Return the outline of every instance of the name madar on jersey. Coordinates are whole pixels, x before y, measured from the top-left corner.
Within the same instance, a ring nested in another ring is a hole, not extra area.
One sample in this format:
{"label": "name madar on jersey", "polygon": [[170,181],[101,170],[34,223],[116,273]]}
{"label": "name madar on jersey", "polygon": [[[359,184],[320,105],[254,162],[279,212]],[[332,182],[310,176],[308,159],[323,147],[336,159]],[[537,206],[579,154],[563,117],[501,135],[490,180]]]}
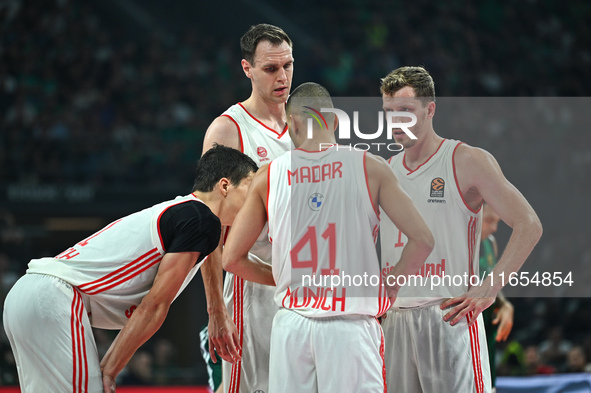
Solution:
{"label": "name madar on jersey", "polygon": [[334,162],[321,165],[307,166],[301,166],[293,171],[287,170],[288,183],[291,187],[292,182],[296,184],[301,183],[317,183],[329,180],[343,177],[342,170],[343,163],[339,161]]}

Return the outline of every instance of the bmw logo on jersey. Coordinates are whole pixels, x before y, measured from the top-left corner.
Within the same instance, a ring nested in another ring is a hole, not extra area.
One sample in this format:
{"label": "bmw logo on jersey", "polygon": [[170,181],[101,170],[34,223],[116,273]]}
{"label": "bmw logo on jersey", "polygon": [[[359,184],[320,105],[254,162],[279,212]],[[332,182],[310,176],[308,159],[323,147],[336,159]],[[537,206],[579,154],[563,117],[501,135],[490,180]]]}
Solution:
{"label": "bmw logo on jersey", "polygon": [[321,208],[323,204],[324,197],[322,194],[318,193],[314,193],[309,197],[308,201],[308,205],[311,210],[315,211],[319,211]]}

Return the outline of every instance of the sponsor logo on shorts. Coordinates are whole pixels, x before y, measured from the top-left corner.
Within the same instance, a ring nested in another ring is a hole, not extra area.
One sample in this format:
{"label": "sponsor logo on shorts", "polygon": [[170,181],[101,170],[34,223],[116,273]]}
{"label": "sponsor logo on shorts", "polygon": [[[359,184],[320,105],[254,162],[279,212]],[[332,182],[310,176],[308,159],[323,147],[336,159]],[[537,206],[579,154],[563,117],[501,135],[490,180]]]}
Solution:
{"label": "sponsor logo on shorts", "polygon": [[311,210],[315,211],[319,211],[323,205],[323,201],[324,197],[322,194],[318,193],[314,193],[309,197],[308,204]]}
{"label": "sponsor logo on shorts", "polygon": [[433,179],[431,183],[430,196],[432,198],[443,198],[444,196],[445,181],[440,177],[438,177]]}

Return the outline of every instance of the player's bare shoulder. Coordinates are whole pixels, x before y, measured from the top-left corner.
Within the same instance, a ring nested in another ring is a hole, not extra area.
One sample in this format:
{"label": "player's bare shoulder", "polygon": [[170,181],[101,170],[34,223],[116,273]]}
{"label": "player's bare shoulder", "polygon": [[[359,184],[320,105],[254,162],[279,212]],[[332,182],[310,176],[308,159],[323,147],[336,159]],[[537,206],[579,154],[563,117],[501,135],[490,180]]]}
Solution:
{"label": "player's bare shoulder", "polygon": [[218,117],[211,123],[206,132],[203,144],[203,152],[208,151],[215,143],[236,149],[241,151],[239,132],[237,124],[228,116],[223,115]]}
{"label": "player's bare shoulder", "polygon": [[250,186],[249,193],[255,193],[259,195],[263,199],[266,205],[266,198],[268,186],[267,182],[268,178],[268,173],[270,164],[265,164],[260,167],[256,173],[254,177]]}
{"label": "player's bare shoulder", "polygon": [[464,144],[460,144],[457,148],[454,155],[454,169],[459,187],[466,203],[473,209],[477,209],[480,205],[485,194],[492,189],[498,187],[506,182],[504,176],[500,167],[493,155],[484,149]]}
{"label": "player's bare shoulder", "polygon": [[461,143],[457,148],[454,157],[454,163],[457,167],[462,166],[460,167],[481,166],[485,166],[491,164],[497,164],[496,160],[493,155],[484,149],[477,147],[472,146],[465,143]]}
{"label": "player's bare shoulder", "polygon": [[392,169],[387,161],[383,157],[367,153],[365,158],[366,162],[366,171],[369,181],[381,181],[385,180],[397,182],[397,180]]}

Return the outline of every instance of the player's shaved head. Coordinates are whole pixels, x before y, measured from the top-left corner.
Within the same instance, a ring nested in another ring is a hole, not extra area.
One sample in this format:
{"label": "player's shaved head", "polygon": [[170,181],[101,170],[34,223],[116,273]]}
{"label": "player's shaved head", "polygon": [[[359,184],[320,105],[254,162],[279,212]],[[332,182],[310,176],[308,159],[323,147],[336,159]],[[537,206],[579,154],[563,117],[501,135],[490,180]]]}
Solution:
{"label": "player's shaved head", "polygon": [[250,27],[248,31],[241,37],[240,44],[243,58],[254,66],[254,59],[257,46],[261,41],[267,41],[276,46],[281,45],[284,41],[291,47],[293,47],[292,42],[288,35],[280,28],[276,26],[268,24],[259,24]]}
{"label": "player's shaved head", "polygon": [[[305,117],[312,117],[309,108],[312,108],[320,113],[321,108],[334,108],[330,94],[326,88],[319,84],[312,82],[307,82],[298,86],[290,95],[286,105],[286,112],[287,116],[298,117],[305,119]],[[330,124],[333,124],[334,118],[334,113],[323,112],[322,115],[326,119],[329,128],[331,128]]]}

